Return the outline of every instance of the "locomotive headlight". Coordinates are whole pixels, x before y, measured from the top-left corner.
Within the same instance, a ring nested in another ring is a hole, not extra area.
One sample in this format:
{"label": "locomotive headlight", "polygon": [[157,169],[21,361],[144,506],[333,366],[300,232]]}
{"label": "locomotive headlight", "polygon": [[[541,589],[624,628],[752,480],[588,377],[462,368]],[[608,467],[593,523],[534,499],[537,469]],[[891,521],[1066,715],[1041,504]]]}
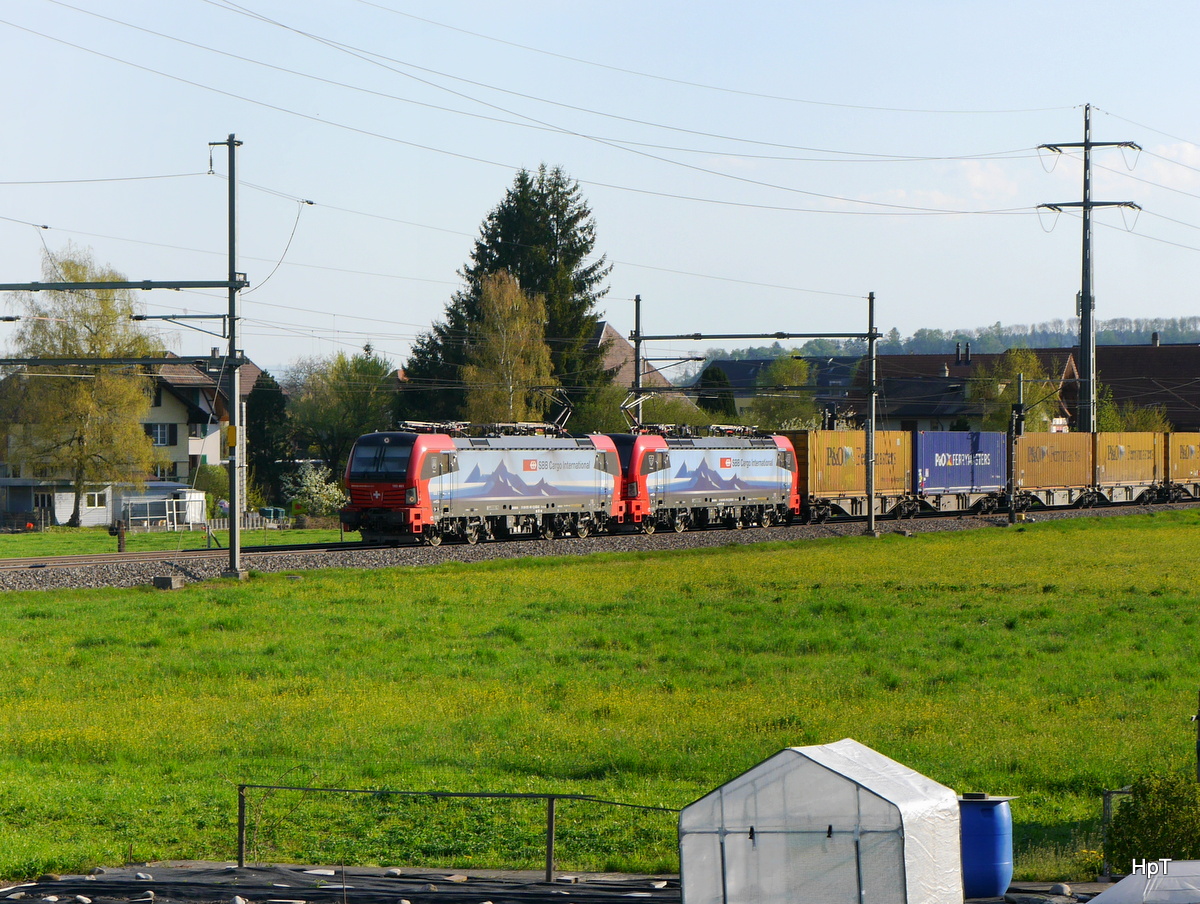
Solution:
{"label": "locomotive headlight", "polygon": [[416,505],[419,501],[419,492],[417,487],[411,487],[406,490],[405,497],[405,503],[408,505]]}

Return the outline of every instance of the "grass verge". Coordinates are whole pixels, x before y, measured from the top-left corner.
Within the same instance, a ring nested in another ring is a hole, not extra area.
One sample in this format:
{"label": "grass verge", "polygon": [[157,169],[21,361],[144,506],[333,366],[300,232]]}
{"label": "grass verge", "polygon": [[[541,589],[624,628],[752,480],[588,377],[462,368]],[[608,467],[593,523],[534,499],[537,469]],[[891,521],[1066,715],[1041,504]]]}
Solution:
{"label": "grass verge", "polygon": [[[235,853],[236,784],[251,783],[383,789],[579,793],[648,806],[681,807],[783,747],[854,738],[952,787],[1013,796],[1019,878],[1074,878],[1096,833],[1102,789],[1122,786],[1147,769],[1188,766],[1196,739],[1186,719],[1195,700],[1198,512],[1057,522],[1008,529],[732,547],[673,554],[646,553],[367,571],[335,570],[198,584],[170,594],[147,589],[7,594],[0,603],[0,647],[6,667],[0,690],[0,876],[17,877],[135,859],[228,859]],[[518,868],[541,866],[544,804],[277,792],[251,793],[251,857],[256,860]],[[673,816],[581,803],[560,803],[558,853],[565,869],[677,870]]]}

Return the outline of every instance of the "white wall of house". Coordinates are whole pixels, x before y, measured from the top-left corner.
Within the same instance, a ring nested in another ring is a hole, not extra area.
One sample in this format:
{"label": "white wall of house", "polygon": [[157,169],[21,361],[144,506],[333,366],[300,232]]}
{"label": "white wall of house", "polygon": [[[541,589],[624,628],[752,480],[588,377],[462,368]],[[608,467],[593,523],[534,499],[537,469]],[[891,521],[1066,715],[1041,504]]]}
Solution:
{"label": "white wall of house", "polygon": [[157,462],[157,476],[163,479],[187,480],[190,474],[189,462],[188,409],[184,403],[168,392],[156,391],[150,408],[143,422],[152,441]]}

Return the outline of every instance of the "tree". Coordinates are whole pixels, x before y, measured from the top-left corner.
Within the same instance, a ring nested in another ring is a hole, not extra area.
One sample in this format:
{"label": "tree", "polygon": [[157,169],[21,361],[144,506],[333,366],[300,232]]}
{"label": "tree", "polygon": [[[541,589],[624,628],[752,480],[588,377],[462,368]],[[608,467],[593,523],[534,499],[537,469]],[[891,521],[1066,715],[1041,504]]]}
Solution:
{"label": "tree", "polygon": [[[65,367],[29,367],[8,380],[6,421],[14,426],[9,449],[10,463],[29,475],[69,478],[75,499],[68,525],[79,526],[82,500],[88,488],[122,481],[140,485],[154,464],[153,445],[142,424],[150,405],[151,377],[140,367],[91,364]],[[50,290],[21,296],[22,319],[13,339],[15,357],[112,358],[145,357],[161,353],[153,339],[131,320],[137,309],[130,290]],[[108,267],[97,266],[89,253],[69,245],[60,258],[45,252],[42,271],[45,282],[87,282],[124,281],[124,277]]]}
{"label": "tree", "polygon": [[1170,432],[1173,428],[1166,416],[1165,406],[1139,406],[1131,401],[1115,402],[1111,385],[1097,383],[1097,431],[1102,432]]}
{"label": "tree", "polygon": [[376,355],[369,342],[360,353],[350,356],[341,351],[330,358],[305,360],[298,363],[289,378],[292,399],[290,414],[297,442],[320,457],[334,473],[340,473],[353,443],[361,434],[391,427],[396,386],[393,366],[388,360]]}
{"label": "tree", "polygon": [[193,488],[205,493],[207,516],[212,519],[221,515],[219,504],[222,500],[228,501],[230,493],[229,473],[227,468],[218,465],[206,464],[200,464],[197,468],[192,481]]}
{"label": "tree", "polygon": [[404,368],[409,385],[409,404],[425,418],[453,419],[463,409],[462,368],[469,363],[470,346],[476,339],[472,326],[481,323],[480,309],[484,277],[505,269],[530,296],[543,296],[546,309],[546,340],[551,352],[552,373],[556,381],[579,402],[611,382],[611,375],[603,368],[604,350],[596,341],[601,319],[595,305],[608,290],[602,285],[611,269],[604,256],[589,261],[596,244],[595,221],[578,185],[559,168],[549,169],[543,164],[535,174],[521,169],[501,202],[486,216],[472,250],[470,262],[459,272],[465,284],[447,304],[444,318],[419,337]]}
{"label": "tree", "polygon": [[983,429],[990,431],[1007,431],[1013,406],[1017,402],[1019,376],[1025,380],[1025,430],[1029,432],[1048,431],[1061,406],[1059,388],[1047,379],[1046,371],[1037,355],[1029,348],[1012,348],[1002,354],[991,368],[982,368],[978,377],[971,378],[970,395],[979,402],[983,417]]}
{"label": "tree", "polygon": [[348,498],[338,485],[328,467],[305,462],[294,473],[286,475],[282,478],[282,486],[284,495],[287,500],[299,503],[308,514],[320,517],[334,514],[346,504]]}
{"label": "tree", "polygon": [[815,418],[815,409],[811,393],[807,388],[810,368],[805,360],[785,355],[776,359],[770,366],[759,372],[757,391],[750,407],[751,418],[760,428],[773,430],[798,429]]}
{"label": "tree", "polygon": [[544,418],[549,399],[535,390],[552,386],[550,350],[543,339],[547,313],[541,296],[529,297],[506,270],[482,277],[478,322],[470,325],[474,338],[462,375],[466,388],[465,412],[468,420],[475,422],[534,421]]}
{"label": "tree", "polygon": [[711,365],[703,371],[697,384],[698,391],[697,405],[712,416],[731,421],[737,419],[737,408],[730,380],[724,370],[716,365]]}
{"label": "tree", "polygon": [[280,488],[279,482],[283,472],[283,464],[292,458],[292,430],[283,390],[271,374],[265,371],[260,375],[246,402],[247,461],[255,482],[259,485],[267,499],[277,498]]}
{"label": "tree", "polygon": [[1200,786],[1188,775],[1176,772],[1159,772],[1141,777],[1132,782],[1130,798],[1120,805],[1114,814],[1105,847],[1109,863],[1123,864],[1138,860],[1155,860],[1161,858],[1184,860],[1200,858]]}

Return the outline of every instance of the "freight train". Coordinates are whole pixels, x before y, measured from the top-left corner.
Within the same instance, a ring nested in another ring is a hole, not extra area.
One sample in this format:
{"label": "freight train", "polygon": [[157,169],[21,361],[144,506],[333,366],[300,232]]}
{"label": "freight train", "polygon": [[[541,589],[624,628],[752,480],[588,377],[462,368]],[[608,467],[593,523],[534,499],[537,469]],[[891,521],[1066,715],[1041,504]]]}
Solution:
{"label": "freight train", "polygon": [[405,425],[401,430],[366,434],[354,443],[344,476],[350,502],[340,512],[345,529],[360,532],[364,542],[398,542],[407,538],[438,546],[444,539],[468,543],[525,536],[586,536],[595,531],[728,528],[875,516],[900,518],[939,513],[981,513],[1063,507],[1200,500],[1200,433],[1031,433],[1012,438],[1003,433],[878,431],[875,435],[874,493],[868,495],[865,431],[808,431],[763,435],[730,427],[704,437],[649,432],[571,437],[526,429],[523,434],[469,435],[464,426]]}

